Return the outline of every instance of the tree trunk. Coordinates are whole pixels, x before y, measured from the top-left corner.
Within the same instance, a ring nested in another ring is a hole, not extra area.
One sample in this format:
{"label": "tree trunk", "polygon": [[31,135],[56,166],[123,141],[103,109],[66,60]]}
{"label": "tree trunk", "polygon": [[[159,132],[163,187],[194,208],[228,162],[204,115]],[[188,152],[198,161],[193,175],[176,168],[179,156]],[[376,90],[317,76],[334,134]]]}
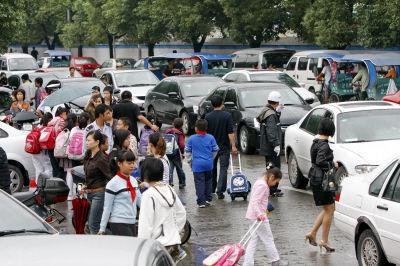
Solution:
{"label": "tree trunk", "polygon": [[50,39],[46,36],[45,35],[44,40],[49,50],[52,50],[51,47]]}
{"label": "tree trunk", "polygon": [[198,42],[198,37],[192,37],[191,40],[192,38],[192,43],[193,49],[195,53],[200,52],[201,52],[201,50],[205,42],[207,36],[202,34],[200,42],[199,40]]}
{"label": "tree trunk", "polygon": [[248,38],[247,37],[247,41],[251,49],[252,48],[259,48],[261,45],[261,38],[259,39],[254,39],[254,37],[252,36]]}
{"label": "tree trunk", "polygon": [[81,57],[83,56],[83,45],[78,45],[78,56]]}
{"label": "tree trunk", "polygon": [[109,56],[110,58],[114,58],[113,45],[113,38],[112,34],[109,34],[108,32],[107,36],[109,49]]}
{"label": "tree trunk", "polygon": [[55,32],[53,34],[53,39],[51,43],[51,45],[49,49],[51,50],[55,50],[56,44],[59,43],[59,39],[58,34],[59,33]]}
{"label": "tree trunk", "polygon": [[154,53],[155,43],[149,43],[147,44],[148,50],[148,56],[154,56]]}
{"label": "tree trunk", "polygon": [[23,54],[24,53],[29,54],[28,49],[28,44],[22,44],[21,46]]}

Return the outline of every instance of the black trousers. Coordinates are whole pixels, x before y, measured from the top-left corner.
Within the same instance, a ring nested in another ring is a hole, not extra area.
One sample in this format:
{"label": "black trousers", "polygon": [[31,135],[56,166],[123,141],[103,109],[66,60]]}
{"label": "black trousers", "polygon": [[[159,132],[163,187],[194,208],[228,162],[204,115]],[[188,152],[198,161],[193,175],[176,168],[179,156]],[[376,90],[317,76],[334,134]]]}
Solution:
{"label": "black trousers", "polygon": [[[273,152],[272,156],[265,155],[266,168],[271,162],[273,166],[279,168],[280,170],[281,166],[281,163],[280,156],[279,156],[275,154],[277,153]],[[278,185],[277,185],[270,188],[270,192],[271,194],[277,191],[278,187]]]}
{"label": "black trousers", "polygon": [[124,236],[128,236],[137,237],[138,233],[137,227],[136,224],[132,224],[116,223],[109,223],[112,234],[113,235]]}

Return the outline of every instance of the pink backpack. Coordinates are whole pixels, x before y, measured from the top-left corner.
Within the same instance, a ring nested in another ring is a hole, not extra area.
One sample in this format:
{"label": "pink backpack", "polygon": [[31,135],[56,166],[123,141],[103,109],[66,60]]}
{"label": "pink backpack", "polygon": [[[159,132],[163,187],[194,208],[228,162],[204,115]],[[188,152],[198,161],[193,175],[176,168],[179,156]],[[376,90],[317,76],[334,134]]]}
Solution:
{"label": "pink backpack", "polygon": [[72,160],[83,160],[84,156],[85,156],[86,148],[85,142],[86,132],[84,129],[79,129],[75,131],[74,131],[70,138],[67,155],[68,153],[68,158]]}
{"label": "pink backpack", "polygon": [[54,152],[54,157],[57,158],[67,158],[67,150],[69,142],[70,131],[68,129],[64,129],[64,130],[60,132],[56,138]]}

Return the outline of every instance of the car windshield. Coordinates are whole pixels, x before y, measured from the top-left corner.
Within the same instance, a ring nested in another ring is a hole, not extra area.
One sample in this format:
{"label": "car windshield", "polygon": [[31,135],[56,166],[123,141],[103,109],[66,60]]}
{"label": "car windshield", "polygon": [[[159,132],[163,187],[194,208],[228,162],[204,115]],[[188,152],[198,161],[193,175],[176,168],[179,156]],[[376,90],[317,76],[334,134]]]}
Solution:
{"label": "car windshield", "polygon": [[184,97],[202,97],[207,95],[208,94],[220,83],[219,80],[215,80],[205,79],[204,80],[200,79],[196,79],[196,80],[184,82],[181,83],[181,90]]}
{"label": "car windshield", "polygon": [[338,143],[349,143],[364,142],[379,141],[400,139],[400,124],[397,119],[400,115],[400,110],[396,109],[397,110],[377,110],[359,111],[343,113],[338,115],[337,122]]}
{"label": "car windshield", "polygon": [[239,94],[241,99],[241,102],[244,108],[261,107],[265,106],[267,102],[268,96],[272,91],[278,91],[281,95],[281,100],[284,105],[302,105],[304,104],[300,97],[291,89],[286,87],[257,87],[255,88],[249,88],[241,89]]}
{"label": "car windshield", "polygon": [[10,71],[14,71],[31,70],[37,70],[38,68],[38,66],[36,62],[33,58],[12,58],[8,60]]}
{"label": "car windshield", "polygon": [[75,64],[79,65],[86,64],[97,64],[96,60],[90,57],[88,58],[75,58],[74,60]]}
{"label": "car windshield", "polygon": [[301,87],[295,80],[285,73],[275,73],[271,72],[273,73],[254,73],[250,74],[250,77],[251,81],[273,82],[282,83],[290,87]]}
{"label": "car windshield", "polygon": [[207,61],[208,65],[208,69],[231,69],[232,67],[232,61],[231,59],[227,59],[225,60],[209,60]]}
{"label": "car windshield", "polygon": [[155,75],[151,72],[147,71],[140,71],[138,72],[129,72],[115,73],[115,78],[117,86],[118,87],[128,87],[146,85],[156,85],[159,81]]}
{"label": "car windshield", "polygon": [[[64,78],[68,78],[70,74],[69,70],[67,69],[61,69],[53,70],[54,69],[50,70],[46,73],[50,73],[56,76],[56,77],[60,79]],[[76,78],[78,77],[82,77],[82,76],[79,71],[75,71],[74,73],[74,77]]]}
{"label": "car windshield", "polygon": [[134,59],[117,59],[116,61],[118,65],[119,62],[122,66],[120,67],[123,69],[133,69],[136,62]]}
{"label": "car windshield", "polygon": [[70,65],[70,61],[68,57],[62,56],[56,56],[51,58],[50,67],[56,67],[54,68],[63,67],[69,67]]}
{"label": "car windshield", "polygon": [[21,229],[32,230],[38,230],[48,231],[50,227],[48,227],[38,218],[21,206],[7,195],[3,192],[0,192],[0,211],[1,215],[0,224],[0,231],[21,230]]}

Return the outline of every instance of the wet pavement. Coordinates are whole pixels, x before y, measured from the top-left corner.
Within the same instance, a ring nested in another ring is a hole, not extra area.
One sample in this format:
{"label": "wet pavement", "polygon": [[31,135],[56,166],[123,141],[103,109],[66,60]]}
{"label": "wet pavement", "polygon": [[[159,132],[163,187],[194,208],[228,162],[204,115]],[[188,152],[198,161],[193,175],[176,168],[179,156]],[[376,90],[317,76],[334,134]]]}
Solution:
{"label": "wet pavement", "polygon": [[[288,261],[290,265],[357,265],[353,243],[342,235],[333,225],[331,231],[330,243],[336,248],[336,253],[330,254],[321,253],[318,247],[313,247],[305,243],[304,236],[310,229],[319,209],[315,206],[310,192],[292,189],[288,179],[287,166],[283,161],[282,167],[283,177],[280,186],[284,193],[283,197],[270,199],[275,208],[270,218],[270,222],[276,245],[282,260]],[[248,202],[238,199],[232,203],[229,196],[222,200],[214,199],[213,206],[203,209],[197,209],[193,178],[188,165],[184,162],[184,169],[187,175],[187,186],[183,191],[177,188],[178,181],[175,172],[175,187],[182,200],[186,205],[188,218],[193,228],[191,239],[184,247],[189,255],[178,265],[201,265],[202,260],[209,254],[225,244],[238,242],[247,230],[250,223],[244,218]],[[252,183],[262,174],[264,163],[263,157],[256,155],[242,155],[242,167],[244,173]],[[67,221],[56,227],[63,233],[74,233],[71,223],[70,203],[63,203],[55,207],[67,215]],[[260,243],[256,257],[255,265],[265,265],[266,258],[262,243]]]}

